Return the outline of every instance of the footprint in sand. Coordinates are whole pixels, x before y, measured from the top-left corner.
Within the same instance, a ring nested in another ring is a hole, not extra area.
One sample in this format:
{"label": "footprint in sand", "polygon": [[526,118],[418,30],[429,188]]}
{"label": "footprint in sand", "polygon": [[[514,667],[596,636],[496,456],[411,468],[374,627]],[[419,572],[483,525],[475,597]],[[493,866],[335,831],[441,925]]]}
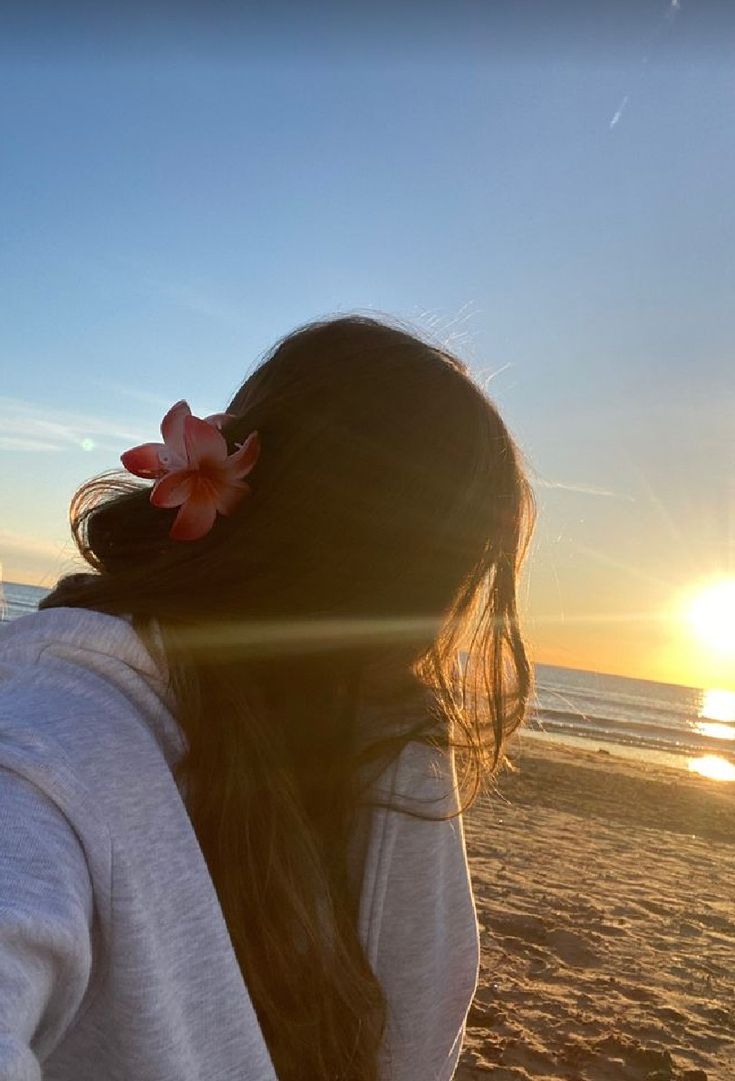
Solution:
{"label": "footprint in sand", "polygon": [[[600,1066],[616,1065],[614,1076],[646,1079],[646,1081],[674,1081],[674,1066],[670,1052],[645,1045],[636,1040],[626,1036],[609,1035],[593,1044],[594,1049],[599,1057],[597,1061]],[[625,1072],[619,1072],[622,1066]],[[594,1077],[594,1071],[589,1076]]]}
{"label": "footprint in sand", "polygon": [[493,933],[507,938],[515,938],[527,943],[538,945],[544,945],[547,940],[548,932],[543,920],[531,914],[523,913],[516,913],[492,917],[488,922]]}
{"label": "footprint in sand", "polygon": [[563,929],[557,929],[550,932],[547,939],[549,946],[563,963],[575,967],[596,967],[600,962],[600,958],[583,936],[574,931]]}
{"label": "footprint in sand", "polygon": [[[516,939],[522,941],[528,950],[533,950],[534,946],[549,948],[561,962],[569,966],[587,968],[599,965],[600,958],[585,937],[574,931],[561,928],[549,931],[541,919],[532,915],[519,913],[492,918],[489,923],[493,933],[508,939]],[[536,950],[539,961],[543,960],[543,954]]]}

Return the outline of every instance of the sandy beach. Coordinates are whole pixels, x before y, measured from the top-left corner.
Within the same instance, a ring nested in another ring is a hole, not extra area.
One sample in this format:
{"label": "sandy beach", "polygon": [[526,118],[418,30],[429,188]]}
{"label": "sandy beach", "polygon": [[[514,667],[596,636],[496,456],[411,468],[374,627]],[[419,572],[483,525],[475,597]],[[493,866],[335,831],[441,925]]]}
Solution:
{"label": "sandy beach", "polygon": [[536,741],[527,735],[512,753],[516,771],[501,774],[495,794],[484,796],[465,817],[466,837],[481,930],[482,956],[479,988],[469,1015],[467,1038],[456,1080],[532,1081],[733,1081],[735,1077],[735,785],[600,753]]}

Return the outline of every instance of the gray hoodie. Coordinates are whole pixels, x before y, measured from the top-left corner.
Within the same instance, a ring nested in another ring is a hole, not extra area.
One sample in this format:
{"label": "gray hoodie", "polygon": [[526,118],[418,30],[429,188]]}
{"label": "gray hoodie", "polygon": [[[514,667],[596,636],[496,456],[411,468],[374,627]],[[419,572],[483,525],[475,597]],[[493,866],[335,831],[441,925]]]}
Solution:
{"label": "gray hoodie", "polygon": [[[231,943],[218,898],[171,770],[186,744],[168,705],[161,671],[125,618],[59,607],[25,616],[0,628],[0,1081],[274,1081],[276,1075]],[[454,1074],[478,971],[478,934],[460,817],[447,822],[425,822],[388,810],[366,810],[353,844],[361,888],[359,935],[388,1001],[389,1021],[382,1054],[383,1081],[447,1081]],[[379,793],[430,799],[429,814],[439,814],[457,808],[454,762],[443,753],[410,743],[378,782]]]}

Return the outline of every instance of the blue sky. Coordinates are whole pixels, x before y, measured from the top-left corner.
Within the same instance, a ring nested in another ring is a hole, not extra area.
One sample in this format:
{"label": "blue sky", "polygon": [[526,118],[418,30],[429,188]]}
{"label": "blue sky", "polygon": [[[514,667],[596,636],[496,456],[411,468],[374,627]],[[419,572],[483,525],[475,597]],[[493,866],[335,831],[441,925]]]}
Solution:
{"label": "blue sky", "polygon": [[268,24],[232,5],[116,18],[19,14],[2,46],[0,314],[0,497],[0,553],[6,578],[50,582],[71,560],[65,510],[83,478],[116,465],[120,451],[156,435],[163,410],[183,396],[200,415],[221,408],[262,352],[278,337],[309,318],[353,310],[392,313],[431,331],[471,363],[501,407],[532,467],[542,514],[524,598],[542,658],[663,679],[727,681],[719,661],[704,657],[683,673],[683,642],[664,618],[693,583],[733,572],[735,267],[735,12],[724,4],[641,2],[635,5],[416,5],[398,19],[385,9],[284,9]]}

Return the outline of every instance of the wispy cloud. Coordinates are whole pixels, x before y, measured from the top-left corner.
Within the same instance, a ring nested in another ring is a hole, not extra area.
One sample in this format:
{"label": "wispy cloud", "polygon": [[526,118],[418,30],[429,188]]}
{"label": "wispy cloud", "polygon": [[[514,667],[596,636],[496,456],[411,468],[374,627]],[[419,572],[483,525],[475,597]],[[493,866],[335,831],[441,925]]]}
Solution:
{"label": "wispy cloud", "polygon": [[6,556],[10,550],[13,554],[20,553],[24,555],[39,556],[49,559],[53,559],[66,554],[72,545],[71,541],[62,544],[53,542],[30,534],[25,534],[0,528],[0,549]]}
{"label": "wispy cloud", "polygon": [[92,382],[105,391],[118,395],[122,395],[143,403],[149,405],[153,405],[159,408],[168,409],[172,404],[171,400],[163,396],[144,391],[115,382],[97,379]]}
{"label": "wispy cloud", "polygon": [[0,449],[15,451],[34,452],[56,451],[64,448],[60,444],[49,441],[30,437],[14,436],[0,434]]}
{"label": "wispy cloud", "polygon": [[674,588],[674,583],[650,574],[636,564],[621,561],[605,552],[593,549],[581,544],[573,542],[571,546],[573,551],[603,565],[625,573],[636,578],[661,587],[670,594]]}
{"label": "wispy cloud", "polygon": [[71,537],[56,541],[35,535],[0,528],[0,607],[2,607],[2,588],[4,582],[29,582],[47,588],[53,586],[59,575],[87,569],[76,549]]}
{"label": "wispy cloud", "polygon": [[158,275],[145,273],[136,281],[140,288],[147,292],[153,292],[194,313],[224,324],[241,327],[245,321],[245,312],[235,306],[227,304],[217,297],[213,296],[197,286],[181,282],[176,282]]}
{"label": "wispy cloud", "polygon": [[96,289],[118,294],[121,288],[128,288],[138,295],[160,298],[196,314],[230,326],[240,327],[247,324],[247,299],[240,302],[231,302],[217,294],[215,283],[207,281],[203,284],[197,281],[172,279],[167,272],[163,272],[142,259],[110,254],[93,258],[83,258],[64,253],[63,266],[80,277],[93,281]]}
{"label": "wispy cloud", "polygon": [[569,483],[549,480],[536,477],[533,482],[537,487],[545,489],[563,490],[588,495],[612,498],[630,502],[636,502],[635,497],[629,494],[616,492],[593,485],[581,483]]}
{"label": "wispy cloud", "polygon": [[0,396],[0,449],[33,452],[58,452],[75,448],[90,451],[96,449],[118,451],[122,443],[133,444],[143,442],[148,436],[131,426],[123,425],[100,414],[85,414],[47,406],[8,396]]}

